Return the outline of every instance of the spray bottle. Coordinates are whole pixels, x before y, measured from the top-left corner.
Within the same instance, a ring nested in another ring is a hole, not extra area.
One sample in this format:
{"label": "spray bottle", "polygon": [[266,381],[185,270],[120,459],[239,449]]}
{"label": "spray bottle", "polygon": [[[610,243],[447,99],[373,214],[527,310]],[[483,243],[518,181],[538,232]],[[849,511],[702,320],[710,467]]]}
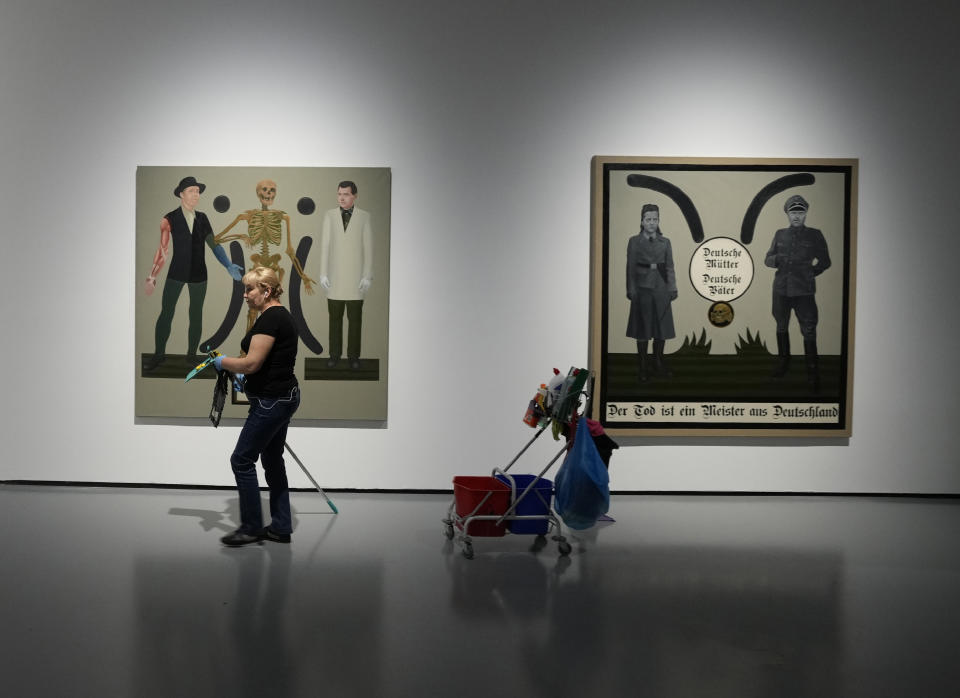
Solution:
{"label": "spray bottle", "polygon": [[535,401],[540,410],[545,413],[546,412],[547,390],[547,384],[541,383],[535,397]]}
{"label": "spray bottle", "polygon": [[552,409],[558,401],[565,377],[557,368],[553,368],[554,375],[549,382],[547,389],[547,406]]}

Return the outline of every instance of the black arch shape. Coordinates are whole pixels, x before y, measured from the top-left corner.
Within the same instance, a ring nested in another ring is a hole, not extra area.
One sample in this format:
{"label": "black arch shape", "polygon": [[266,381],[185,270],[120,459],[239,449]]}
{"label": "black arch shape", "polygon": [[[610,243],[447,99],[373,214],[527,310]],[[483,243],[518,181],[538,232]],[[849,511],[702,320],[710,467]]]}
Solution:
{"label": "black arch shape", "polygon": [[703,226],[697,210],[691,199],[678,187],[662,179],[646,175],[636,174],[629,174],[627,178],[627,184],[633,187],[649,189],[666,195],[677,204],[685,218],[694,241],[698,243],[702,242],[704,238]]}
{"label": "black arch shape", "polygon": [[[321,344],[314,336],[308,326],[304,317],[300,298],[301,278],[294,268],[291,272],[289,285],[290,293],[290,311],[300,337],[306,347],[318,355],[324,351]],[[302,269],[306,269],[306,259],[312,244],[312,238],[306,235],[300,242],[296,251],[296,256]]]}
{"label": "black arch shape", "polygon": [[809,173],[797,173],[778,178],[764,187],[754,198],[745,213],[741,228],[741,243],[750,244],[754,236],[756,223],[763,206],[773,197],[793,187],[812,185],[815,181],[815,176]]}
{"label": "black arch shape", "polygon": [[[231,297],[224,319],[214,335],[200,345],[201,351],[205,353],[217,348],[227,339],[239,316],[243,301],[244,288],[242,281],[233,281]],[[239,242],[233,241],[229,245],[232,262],[244,269],[243,251]]]}

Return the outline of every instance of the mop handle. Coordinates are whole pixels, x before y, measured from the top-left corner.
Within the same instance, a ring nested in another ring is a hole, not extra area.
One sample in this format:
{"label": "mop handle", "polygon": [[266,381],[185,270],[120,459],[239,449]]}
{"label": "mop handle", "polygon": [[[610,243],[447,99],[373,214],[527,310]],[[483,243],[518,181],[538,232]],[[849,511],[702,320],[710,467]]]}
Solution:
{"label": "mop handle", "polygon": [[286,449],[294,459],[320,494],[322,495],[331,509],[335,514],[339,513],[337,508],[334,504],[322,489],[310,473],[291,448],[285,441],[284,445]]}

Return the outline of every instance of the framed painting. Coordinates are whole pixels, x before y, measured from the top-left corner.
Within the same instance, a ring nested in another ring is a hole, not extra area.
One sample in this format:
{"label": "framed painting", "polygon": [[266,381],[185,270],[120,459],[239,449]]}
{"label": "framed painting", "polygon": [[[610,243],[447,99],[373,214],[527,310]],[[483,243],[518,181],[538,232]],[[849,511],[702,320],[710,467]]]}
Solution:
{"label": "framed painting", "polygon": [[591,412],[610,434],[637,436],[792,436],[849,437],[852,429],[852,401],[858,160],[854,159],[715,159],[596,156],[592,160],[590,366],[596,377]]}
{"label": "framed painting", "polygon": [[[135,345],[135,417],[205,418],[210,410],[216,371],[208,367],[186,383],[185,376],[212,350],[238,357],[241,341],[256,318],[244,303],[242,273],[259,264],[276,270],[284,293],[280,302],[291,312],[300,337],[295,372],[301,388],[301,405],[296,420],[385,421],[387,417],[391,176],[389,168],[219,167],[215,166],[138,166],[136,174]],[[234,393],[224,408],[223,417],[244,417],[249,406],[244,396]]]}

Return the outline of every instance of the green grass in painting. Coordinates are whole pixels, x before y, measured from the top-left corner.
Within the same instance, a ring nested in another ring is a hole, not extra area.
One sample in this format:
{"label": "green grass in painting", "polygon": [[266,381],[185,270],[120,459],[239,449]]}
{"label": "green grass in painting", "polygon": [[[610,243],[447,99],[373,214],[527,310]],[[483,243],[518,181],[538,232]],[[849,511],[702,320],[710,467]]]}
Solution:
{"label": "green grass in painting", "polygon": [[705,331],[685,338],[682,347],[665,357],[675,375],[670,378],[652,376],[648,382],[641,383],[638,378],[638,362],[636,354],[607,354],[605,358],[603,399],[608,402],[649,400],[666,401],[706,400],[727,401],[787,401],[838,402],[842,393],[842,363],[840,355],[819,356],[820,390],[814,394],[807,383],[804,355],[793,354],[789,372],[781,378],[770,377],[778,359],[768,349],[758,333],[754,334],[747,329],[744,336],[738,335],[735,355],[710,355],[711,342],[707,340]]}

